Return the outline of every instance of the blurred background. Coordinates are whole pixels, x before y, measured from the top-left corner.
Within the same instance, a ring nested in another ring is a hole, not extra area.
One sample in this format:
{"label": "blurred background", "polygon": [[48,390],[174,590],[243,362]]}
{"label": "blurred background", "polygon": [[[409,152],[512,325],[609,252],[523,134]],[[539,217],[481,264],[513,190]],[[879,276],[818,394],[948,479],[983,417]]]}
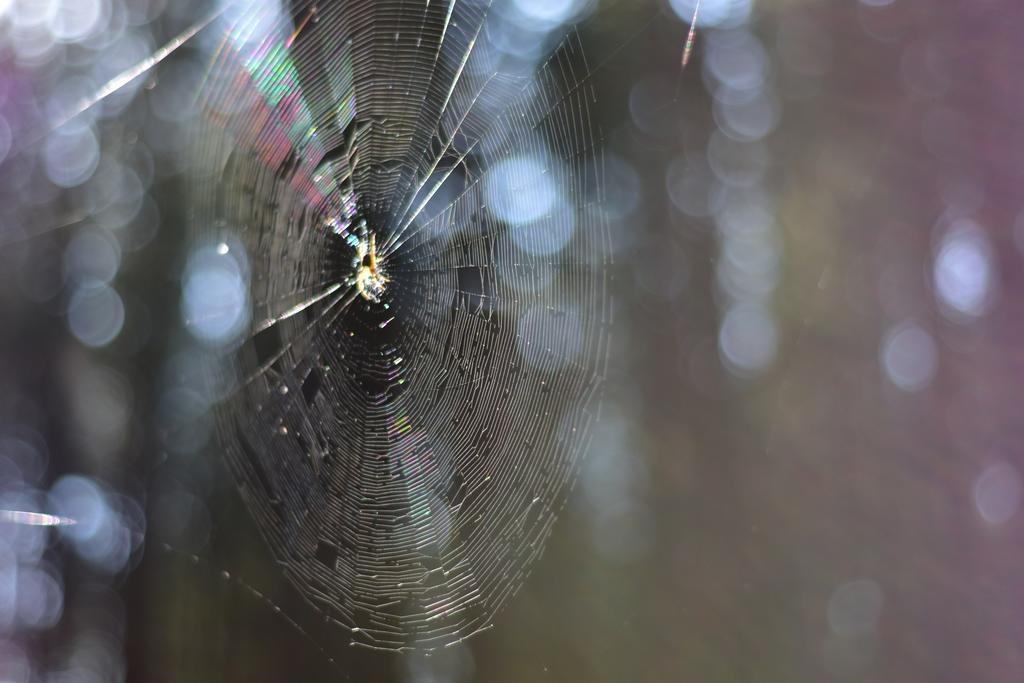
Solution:
{"label": "blurred background", "polygon": [[[194,391],[209,363],[182,322],[189,269],[186,138],[219,26],[203,23],[219,6],[194,0],[0,0],[0,508],[63,517],[0,519],[0,680],[11,681],[627,681],[1013,681],[1024,677],[1022,440],[1024,236],[1022,93],[1024,12],[1011,0],[702,0],[692,60],[680,69],[693,0],[495,0],[506,29],[485,36],[512,61],[535,62],[574,24],[587,53],[597,97],[592,109],[605,137],[608,217],[613,235],[615,324],[603,419],[544,557],[490,631],[439,653],[395,655],[356,650],[280,577],[218,456],[208,398]],[[109,80],[135,66],[138,76],[70,120]],[[162,46],[192,29],[199,32],[152,69],[143,68]]]}

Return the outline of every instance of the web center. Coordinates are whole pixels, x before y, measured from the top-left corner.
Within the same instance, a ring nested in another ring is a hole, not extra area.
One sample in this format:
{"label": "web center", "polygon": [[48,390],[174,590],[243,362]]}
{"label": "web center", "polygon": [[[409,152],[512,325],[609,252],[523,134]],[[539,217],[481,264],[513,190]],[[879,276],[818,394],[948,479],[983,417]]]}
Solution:
{"label": "web center", "polygon": [[352,265],[355,269],[353,280],[358,292],[364,299],[375,303],[379,303],[384,292],[388,279],[377,257],[375,233],[364,229],[358,239]]}

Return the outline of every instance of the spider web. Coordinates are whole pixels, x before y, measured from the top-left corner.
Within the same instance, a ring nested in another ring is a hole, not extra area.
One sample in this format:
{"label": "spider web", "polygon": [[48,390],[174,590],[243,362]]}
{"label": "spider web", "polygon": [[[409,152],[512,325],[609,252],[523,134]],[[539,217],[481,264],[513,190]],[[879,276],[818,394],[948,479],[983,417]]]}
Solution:
{"label": "spider web", "polygon": [[[484,630],[522,584],[541,551],[571,486],[598,410],[608,351],[610,246],[600,210],[602,163],[588,107],[593,97],[578,37],[570,34],[547,59],[528,71],[500,69],[501,56],[486,38],[495,16],[490,3],[428,0],[362,0],[332,3],[294,3],[279,15],[262,6],[232,16],[198,98],[204,121],[195,134],[194,244],[242,246],[247,261],[251,325],[223,368],[236,387],[217,409],[219,439],[243,498],[284,573],[309,601],[352,633],[352,644],[384,649],[437,648]],[[362,297],[353,276],[367,231],[376,235],[378,262],[388,281],[379,303]]]}

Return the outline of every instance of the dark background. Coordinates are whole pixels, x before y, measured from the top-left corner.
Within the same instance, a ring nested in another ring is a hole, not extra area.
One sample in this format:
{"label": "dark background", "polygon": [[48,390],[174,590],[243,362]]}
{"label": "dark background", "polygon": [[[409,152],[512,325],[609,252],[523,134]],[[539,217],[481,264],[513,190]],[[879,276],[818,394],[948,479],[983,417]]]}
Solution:
{"label": "dark background", "polygon": [[[99,3],[110,28],[136,39],[75,38],[73,29],[23,2],[8,3],[0,20],[1,114],[11,134],[0,170],[0,490],[4,509],[61,507],[96,523],[90,532],[0,526],[0,672],[14,681],[58,680],[747,681],[1012,681],[1024,673],[1021,439],[1021,209],[1021,10],[1010,0],[780,1],[704,3],[710,25],[700,28],[692,62],[679,71],[688,24],[663,3],[601,0],[578,26],[597,88],[596,112],[620,174],[611,174],[609,211],[616,246],[614,343],[604,416],[580,478],[543,558],[491,631],[434,654],[382,655],[355,649],[282,581],[222,466],[200,407],[166,398],[178,378],[200,370],[181,357],[180,276],[186,253],[185,168],[175,144],[190,115],[176,108],[196,86],[206,52],[201,37],[136,81],[91,119],[100,159],[115,158],[135,179],[99,166],[87,183],[56,182],[89,143],[47,151],[53,124],[75,98],[148,54],[210,11],[197,3]],[[74,324],[75,289],[106,272],[116,250],[115,286],[125,314],[119,334],[102,344]],[[755,235],[731,229],[731,209],[768,211]],[[747,79],[756,95],[737,104],[723,82]]]}

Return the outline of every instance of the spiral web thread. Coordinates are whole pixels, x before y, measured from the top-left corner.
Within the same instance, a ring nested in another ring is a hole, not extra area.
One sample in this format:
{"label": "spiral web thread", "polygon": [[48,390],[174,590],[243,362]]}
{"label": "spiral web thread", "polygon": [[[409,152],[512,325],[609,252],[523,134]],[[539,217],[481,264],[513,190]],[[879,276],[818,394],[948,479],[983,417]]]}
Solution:
{"label": "spiral web thread", "polygon": [[[487,36],[496,10],[482,2],[352,0],[335,3],[295,3],[276,17],[264,7],[231,16],[200,95],[204,123],[196,134],[193,237],[196,246],[222,244],[246,254],[252,322],[225,370],[236,388],[217,410],[220,441],[243,498],[288,579],[321,611],[352,632],[351,644],[383,649],[430,648],[451,644],[484,629],[520,587],[541,551],[571,485],[597,414],[608,352],[610,247],[600,208],[602,173],[599,139],[588,112],[593,96],[578,38],[573,33],[529,73],[503,73]],[[352,280],[354,249],[367,229],[374,232],[387,285],[380,303],[361,298]],[[544,211],[522,222],[508,217],[540,206]]]}

